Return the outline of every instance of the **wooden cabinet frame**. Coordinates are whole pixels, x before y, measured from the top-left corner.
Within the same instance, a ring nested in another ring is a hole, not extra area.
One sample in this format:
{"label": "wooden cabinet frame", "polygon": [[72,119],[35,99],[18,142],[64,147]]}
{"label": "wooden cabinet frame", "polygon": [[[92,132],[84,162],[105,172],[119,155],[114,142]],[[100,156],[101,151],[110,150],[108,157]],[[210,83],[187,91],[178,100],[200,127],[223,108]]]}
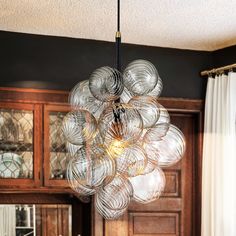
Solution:
{"label": "wooden cabinet frame", "polygon": [[10,109],[21,110],[25,110],[32,111],[33,113],[33,167],[33,178],[31,179],[24,178],[20,179],[11,179],[5,178],[7,179],[1,178],[0,181],[0,189],[5,188],[11,188],[18,187],[19,185],[23,186],[27,188],[38,187],[40,186],[41,177],[40,175],[41,171],[40,168],[42,160],[42,108],[39,104],[35,104],[25,103],[25,104],[9,102],[0,102],[0,108]]}
{"label": "wooden cabinet frame", "polygon": [[44,165],[43,163],[44,169],[44,185],[50,187],[54,186],[55,187],[67,187],[68,189],[68,185],[67,180],[63,179],[63,180],[54,179],[50,179],[50,148],[49,146],[50,142],[49,137],[50,127],[49,118],[50,112],[54,112],[52,111],[59,112],[68,112],[70,111],[70,107],[65,105],[57,105],[48,104],[44,105]]}
{"label": "wooden cabinet frame", "polygon": [[73,192],[70,188],[66,188],[66,180],[49,180],[49,163],[45,162],[49,159],[48,151],[49,153],[48,145],[48,123],[47,112],[58,109],[64,111],[69,111],[69,107],[67,103],[68,96],[68,92],[62,91],[41,90],[33,89],[7,88],[0,88],[0,107],[5,108],[33,111],[34,119],[34,141],[33,139],[34,146],[34,168],[33,179],[0,179],[0,188],[2,193],[40,193],[67,193],[72,194]]}

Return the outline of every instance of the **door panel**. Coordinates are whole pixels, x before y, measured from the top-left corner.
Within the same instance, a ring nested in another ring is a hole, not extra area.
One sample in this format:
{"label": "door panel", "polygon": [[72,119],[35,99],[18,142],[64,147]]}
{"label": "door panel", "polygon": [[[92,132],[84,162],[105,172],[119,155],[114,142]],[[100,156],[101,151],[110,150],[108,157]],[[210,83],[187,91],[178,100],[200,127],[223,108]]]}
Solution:
{"label": "door panel", "polygon": [[159,236],[163,235],[168,236],[172,236],[179,235],[179,220],[180,214],[178,213],[130,213],[129,222],[129,235],[132,236],[142,236],[146,235],[153,236]]}

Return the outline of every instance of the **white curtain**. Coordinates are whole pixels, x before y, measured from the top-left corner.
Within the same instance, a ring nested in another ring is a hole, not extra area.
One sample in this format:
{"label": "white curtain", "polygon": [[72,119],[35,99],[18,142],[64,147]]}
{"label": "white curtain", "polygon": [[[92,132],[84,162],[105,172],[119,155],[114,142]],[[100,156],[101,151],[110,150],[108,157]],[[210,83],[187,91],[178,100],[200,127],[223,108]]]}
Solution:
{"label": "white curtain", "polygon": [[16,224],[16,216],[15,205],[1,205],[0,208],[0,236],[15,236],[16,234],[16,228],[15,230]]}
{"label": "white curtain", "polygon": [[202,236],[236,236],[236,73],[231,72],[227,75],[219,75],[214,78],[209,77],[208,80],[205,109],[204,135],[203,152],[203,162],[202,185]]}

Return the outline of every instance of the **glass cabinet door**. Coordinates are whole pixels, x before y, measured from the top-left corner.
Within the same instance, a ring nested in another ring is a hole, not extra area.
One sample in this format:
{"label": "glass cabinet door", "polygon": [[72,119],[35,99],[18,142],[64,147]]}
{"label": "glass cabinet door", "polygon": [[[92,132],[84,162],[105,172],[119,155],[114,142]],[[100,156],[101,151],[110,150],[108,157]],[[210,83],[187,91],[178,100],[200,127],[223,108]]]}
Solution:
{"label": "glass cabinet door", "polygon": [[44,162],[45,174],[45,186],[58,186],[67,187],[66,172],[66,167],[68,162],[70,158],[70,154],[68,152],[66,148],[66,143],[65,138],[62,131],[62,122],[64,117],[69,111],[69,106],[63,105],[65,106],[57,105],[45,105],[44,108],[44,154],[45,158]]}
{"label": "glass cabinet door", "polygon": [[40,113],[40,107],[36,105],[30,104],[6,103],[0,103],[0,185],[5,187],[10,186],[15,184],[24,185],[32,184],[37,185],[39,182],[39,170],[41,155],[41,150],[40,142],[41,132],[40,128],[41,124]]}

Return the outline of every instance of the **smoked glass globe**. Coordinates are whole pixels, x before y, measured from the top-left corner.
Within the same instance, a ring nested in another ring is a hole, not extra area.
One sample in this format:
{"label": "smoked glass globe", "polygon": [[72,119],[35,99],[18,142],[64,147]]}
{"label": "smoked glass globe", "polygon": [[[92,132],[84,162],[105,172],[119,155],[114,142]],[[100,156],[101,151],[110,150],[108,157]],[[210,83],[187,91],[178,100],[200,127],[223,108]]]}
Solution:
{"label": "smoked glass globe", "polygon": [[87,80],[80,82],[74,87],[70,93],[69,98],[69,102],[74,110],[81,109],[87,110],[92,114],[93,114],[96,119],[98,119],[104,109],[109,106],[110,103],[108,102],[103,102],[95,98],[90,91],[89,86],[89,81]]}
{"label": "smoked glass globe", "polygon": [[66,148],[68,152],[69,152],[71,156],[75,155],[75,153],[83,146],[81,145],[75,145],[68,142],[66,142]]}
{"label": "smoked glass globe", "polygon": [[101,115],[98,124],[100,134],[104,140],[105,145],[109,148],[115,141],[117,147],[118,146],[125,147],[130,144],[135,142],[140,136],[142,132],[143,128],[143,122],[139,112],[129,104],[121,104],[115,103],[110,106],[106,109],[104,111]]}
{"label": "smoked glass globe", "polygon": [[99,197],[95,195],[95,201],[96,209],[99,213],[101,215],[106,219],[109,220],[113,220],[117,219],[124,214],[127,209],[128,208],[124,208],[119,210],[116,209],[116,210],[109,208],[105,206],[104,201],[100,201]]}
{"label": "smoked glass globe", "polygon": [[90,77],[89,81],[89,85],[90,91],[94,97],[103,102],[108,102],[112,101],[117,100],[122,93],[124,88],[123,78],[121,73],[117,70],[113,68],[105,66],[95,70]]}
{"label": "smoked glass globe", "polygon": [[124,150],[120,155],[119,154],[115,160],[116,161],[117,171],[121,174],[128,177],[133,177],[139,175],[143,173],[147,165],[148,159],[144,150],[142,147],[136,144],[135,144],[128,147],[124,148]]}
{"label": "smoked glass globe", "polygon": [[133,194],[133,189],[131,184],[129,180],[123,176],[118,174],[115,177],[112,181],[99,189],[96,194],[96,198],[97,198],[96,202],[101,202],[103,206],[104,206],[109,209],[116,210],[120,210],[128,207],[130,201]]}
{"label": "smoked glass globe", "polygon": [[170,124],[170,117],[168,112],[164,107],[159,104],[159,117],[157,121],[153,126],[153,127],[147,130],[144,136],[143,141],[147,143],[159,140],[166,135],[167,132],[169,128]]}
{"label": "smoked glass globe", "polygon": [[62,125],[62,129],[64,134],[67,141],[75,145],[81,145],[85,143],[87,141],[91,139],[95,136],[97,129],[97,124],[96,120],[92,114],[85,110],[77,110],[70,112],[64,117]]}
{"label": "smoked glass globe", "polygon": [[132,185],[134,193],[133,194],[133,199],[138,202],[145,204],[145,203],[149,203],[158,199],[163,192],[164,191],[165,183],[165,176],[163,172],[160,168],[157,167],[151,172],[147,174],[134,177],[130,178],[129,179]]}
{"label": "smoked glass globe", "polygon": [[158,75],[158,80],[156,85],[152,91],[147,94],[148,96],[152,96],[156,98],[158,98],[160,95],[163,89],[163,85],[162,80]]}
{"label": "smoked glass globe", "polygon": [[175,126],[171,124],[166,135],[159,141],[155,142],[155,149],[158,150],[158,162],[159,166],[164,167],[168,167],[173,165],[177,163],[183,156],[185,152],[185,147],[186,145],[184,136],[180,129],[179,129]]}
{"label": "smoked glass globe", "polygon": [[125,87],[124,88],[122,94],[120,96],[120,102],[123,103],[128,103],[131,98],[133,97],[130,91]]}
{"label": "smoked glass globe", "polygon": [[143,121],[143,127],[145,128],[149,128],[153,126],[158,120],[160,115],[160,106],[156,99],[152,97],[148,96],[136,96],[131,99],[130,98],[129,104],[135,108],[137,109],[140,114]]}
{"label": "smoked glass globe", "polygon": [[92,149],[90,149],[86,150],[83,146],[83,148],[79,149],[77,153],[73,156],[71,164],[72,166],[72,171],[75,179],[76,178],[78,182],[78,183],[84,187],[89,189],[93,189],[97,188],[102,185],[105,178],[107,182],[112,181],[112,180],[115,175],[115,164],[114,160],[109,157],[105,152],[102,156],[98,156],[94,154]]}
{"label": "smoked glass globe", "polygon": [[68,162],[67,167],[66,174],[68,183],[72,190],[73,190],[81,195],[91,195],[95,194],[96,190],[91,188],[86,187],[81,185],[76,172],[74,170],[73,165],[74,160],[72,159]]}
{"label": "smoked glass globe", "polygon": [[159,76],[157,71],[154,65],[148,61],[144,60],[136,60],[128,64],[128,65],[124,71],[123,76],[125,86],[132,94],[137,95],[145,95],[152,91],[155,87],[158,81]]}

